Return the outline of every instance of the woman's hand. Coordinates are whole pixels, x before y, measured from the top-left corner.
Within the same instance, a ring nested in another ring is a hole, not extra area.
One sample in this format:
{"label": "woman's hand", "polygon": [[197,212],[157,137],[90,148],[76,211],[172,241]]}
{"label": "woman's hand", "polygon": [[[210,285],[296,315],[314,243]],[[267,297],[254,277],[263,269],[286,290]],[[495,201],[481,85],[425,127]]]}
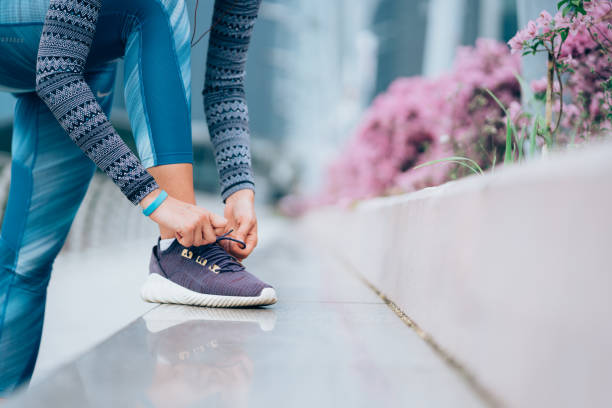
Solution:
{"label": "woman's hand", "polygon": [[[226,219],[205,209],[173,198],[168,196],[162,203],[149,217],[158,224],[168,229],[175,231],[175,237],[184,247],[205,245],[215,242],[218,235],[222,235],[227,225]],[[161,190],[156,190],[144,198],[139,204],[145,209],[155,199]]]}
{"label": "woman's hand", "polygon": [[238,243],[228,241],[222,241],[222,244],[227,251],[241,261],[245,258],[249,256],[257,244],[258,240],[257,231],[257,221],[254,206],[254,192],[248,188],[235,192],[226,199],[226,206],[224,212],[225,217],[228,222],[226,227],[226,231],[233,228],[233,232],[229,235],[246,243],[246,247],[243,250]]}

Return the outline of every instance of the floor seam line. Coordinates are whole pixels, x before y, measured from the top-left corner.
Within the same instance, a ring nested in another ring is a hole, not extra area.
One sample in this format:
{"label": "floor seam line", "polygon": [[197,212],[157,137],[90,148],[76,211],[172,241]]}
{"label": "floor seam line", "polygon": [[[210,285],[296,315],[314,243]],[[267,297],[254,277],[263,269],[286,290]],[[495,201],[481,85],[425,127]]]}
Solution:
{"label": "floor seam line", "polygon": [[377,295],[402,322],[411,329],[468,385],[485,404],[491,407],[504,407],[505,405],[490,391],[479,382],[474,374],[471,373],[466,367],[453,357],[428,333],[424,330],[412,319],[393,301],[389,298],[355,268],[350,262],[346,261],[343,257],[336,255],[341,262],[345,264],[352,274]]}
{"label": "floor seam line", "polygon": [[283,300],[283,303],[315,303],[338,304],[349,304],[372,305],[385,305],[385,301],[377,302],[371,302],[349,301],[329,301],[311,300],[313,301],[305,300]]}

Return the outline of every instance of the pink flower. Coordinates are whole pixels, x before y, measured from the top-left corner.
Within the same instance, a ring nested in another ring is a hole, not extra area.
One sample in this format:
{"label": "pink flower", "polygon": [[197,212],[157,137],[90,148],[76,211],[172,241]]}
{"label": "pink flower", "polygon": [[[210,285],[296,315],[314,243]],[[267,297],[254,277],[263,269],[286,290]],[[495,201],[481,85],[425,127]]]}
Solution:
{"label": "pink flower", "polygon": [[536,21],[538,28],[542,29],[543,33],[547,33],[550,32],[551,28],[551,22],[553,21],[553,17],[545,10],[542,10],[539,16]]}
{"label": "pink flower", "polygon": [[536,80],[531,81],[530,85],[534,93],[541,93],[546,92],[547,86],[547,80],[544,76],[543,78]]}
{"label": "pink flower", "polygon": [[508,112],[510,116],[511,121],[513,122],[517,122],[519,118],[522,113],[522,108],[521,104],[517,101],[512,101],[509,106],[508,108]]}
{"label": "pink flower", "polygon": [[524,48],[526,42],[533,38],[529,34],[526,30],[521,30],[511,39],[507,42],[510,47],[512,53],[516,53]]}
{"label": "pink flower", "polygon": [[527,28],[526,28],[528,36],[532,39],[538,34],[538,28],[536,24],[533,20],[530,20],[527,25]]}
{"label": "pink flower", "polygon": [[[548,83],[546,77],[544,77],[537,80],[535,80],[531,81],[530,86],[534,93],[542,93],[546,92]],[[557,81],[556,81],[554,82],[553,83],[553,92],[559,92],[560,90],[559,85]]]}
{"label": "pink flower", "polygon": [[554,17],[553,22],[554,20],[554,27],[557,28],[566,28],[570,26],[570,18],[566,16],[567,17],[563,17],[562,12],[557,12]]}

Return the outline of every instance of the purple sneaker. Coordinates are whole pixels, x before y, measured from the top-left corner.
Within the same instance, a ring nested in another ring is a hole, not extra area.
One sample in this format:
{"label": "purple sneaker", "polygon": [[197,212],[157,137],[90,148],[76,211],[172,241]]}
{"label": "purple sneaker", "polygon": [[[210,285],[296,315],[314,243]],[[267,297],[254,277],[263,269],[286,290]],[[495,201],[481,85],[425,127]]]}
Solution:
{"label": "purple sneaker", "polygon": [[216,307],[237,307],[271,305],[277,302],[275,290],[269,285],[263,282],[245,270],[244,266],[235,258],[229,254],[219,245],[219,241],[225,239],[237,241],[225,235],[218,238],[216,243],[203,246],[186,248],[175,240],[168,249],[161,251],[159,243],[153,249],[150,264],[150,273],[141,290],[141,295],[144,300],[150,302]]}

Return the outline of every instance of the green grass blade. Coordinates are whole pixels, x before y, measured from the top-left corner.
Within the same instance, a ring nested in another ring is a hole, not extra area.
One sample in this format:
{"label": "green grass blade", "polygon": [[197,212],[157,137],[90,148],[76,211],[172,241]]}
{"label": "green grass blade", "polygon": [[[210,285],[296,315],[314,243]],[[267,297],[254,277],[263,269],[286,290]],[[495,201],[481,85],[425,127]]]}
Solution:
{"label": "green grass blade", "polygon": [[[486,88],[483,88],[493,99],[500,107],[503,111],[508,119],[509,117],[510,119],[510,114],[509,112],[502,102],[495,96],[493,92]],[[507,130],[509,127],[511,132],[511,136],[517,137],[516,136],[517,132],[515,127],[513,123],[509,120],[507,122]]]}
{"label": "green grass blade", "polygon": [[[470,164],[470,166],[474,167],[478,172],[483,173],[485,173],[484,172],[477,162],[467,157],[457,156],[452,156],[450,157],[445,158],[441,159],[437,159],[444,161],[448,160],[466,162]],[[438,160],[434,160],[435,163]]]}
{"label": "green grass blade", "polygon": [[508,117],[510,116],[508,111],[507,109],[499,99],[495,96],[493,92],[486,88],[483,88],[493,99],[500,107]]}
{"label": "green grass blade", "polygon": [[523,158],[523,148],[525,137],[525,129],[523,129],[521,133],[521,135],[519,139],[518,137],[517,144],[518,156],[518,160],[519,164],[522,160]]}
{"label": "green grass blade", "polygon": [[525,79],[517,72],[514,72],[514,75],[517,80],[521,86],[522,90],[523,89],[531,90],[531,88],[527,83]]}
{"label": "green grass blade", "polygon": [[426,162],[414,167],[416,169],[435,164],[447,162],[450,163],[454,163],[465,167],[476,174],[482,174],[484,173],[481,167],[473,160],[468,158],[462,157],[452,156],[454,157],[449,157],[430,161]]}
{"label": "green grass blade", "polygon": [[504,164],[507,164],[512,163],[513,159],[512,152],[512,132],[510,124],[510,120],[509,116],[507,116],[506,125],[506,142],[505,151]]}
{"label": "green grass blade", "polygon": [[536,117],[533,124],[529,137],[530,137],[530,156],[534,156],[537,148],[536,144],[537,126],[538,118]]}

